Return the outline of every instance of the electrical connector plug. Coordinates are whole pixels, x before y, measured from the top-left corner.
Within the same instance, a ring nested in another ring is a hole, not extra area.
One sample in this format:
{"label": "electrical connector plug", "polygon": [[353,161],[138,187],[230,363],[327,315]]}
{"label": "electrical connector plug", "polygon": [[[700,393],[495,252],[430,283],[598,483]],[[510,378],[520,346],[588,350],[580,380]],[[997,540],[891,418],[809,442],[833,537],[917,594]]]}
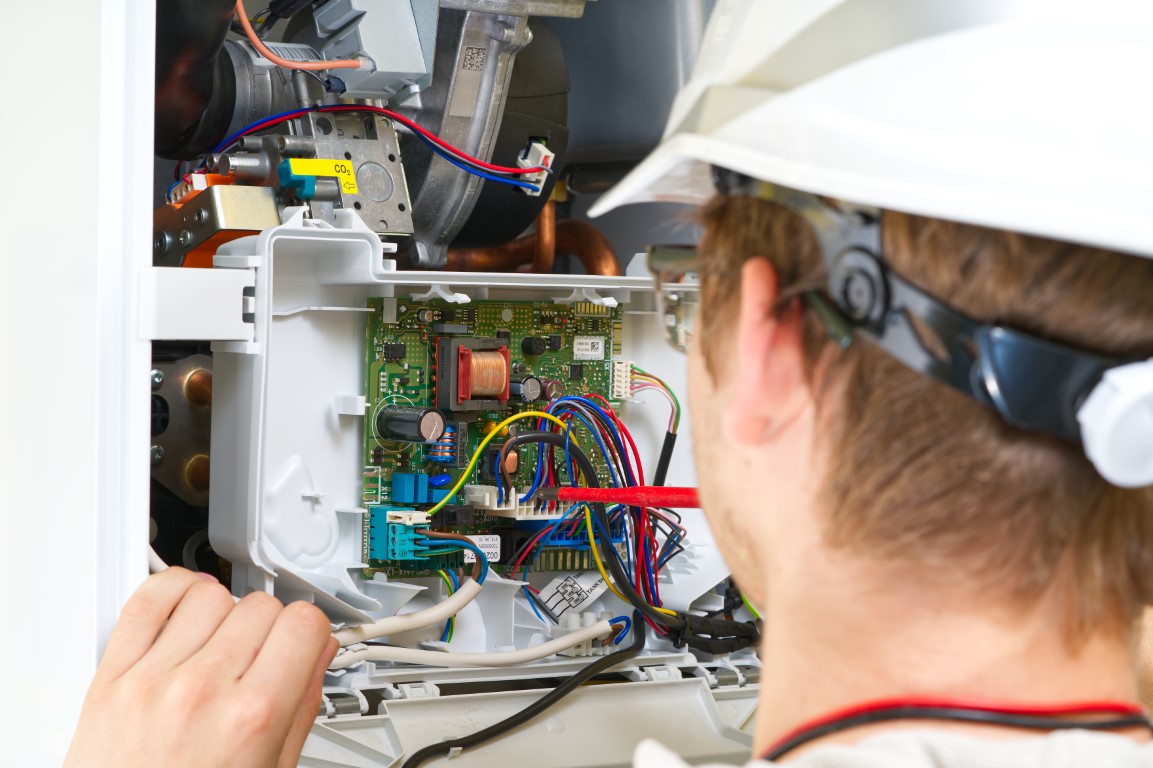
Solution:
{"label": "electrical connector plug", "polygon": [[369,558],[377,560],[399,561],[416,560],[426,553],[429,548],[417,542],[425,537],[428,529],[430,516],[423,512],[381,505],[369,507]]}
{"label": "electrical connector plug", "polygon": [[626,400],[632,398],[633,374],[632,367],[634,361],[620,360],[614,360],[612,363],[611,376],[610,399],[618,401]]}
{"label": "electrical connector plug", "polygon": [[[563,614],[560,624],[553,628],[553,635],[557,638],[564,637],[612,617],[611,613],[603,612],[599,615],[588,610],[579,614],[573,611]],[[558,653],[559,656],[576,657],[602,656],[609,650],[603,642],[604,638],[582,640],[580,643]]]}
{"label": "electrical connector plug", "polygon": [[542,141],[533,140],[528,143],[525,149],[517,158],[517,168],[534,168],[538,167],[546,169],[530,174],[519,175],[518,179],[536,186],[536,190],[520,187],[520,191],[529,196],[539,197],[544,188],[546,177],[551,171],[555,153],[548,149]]}

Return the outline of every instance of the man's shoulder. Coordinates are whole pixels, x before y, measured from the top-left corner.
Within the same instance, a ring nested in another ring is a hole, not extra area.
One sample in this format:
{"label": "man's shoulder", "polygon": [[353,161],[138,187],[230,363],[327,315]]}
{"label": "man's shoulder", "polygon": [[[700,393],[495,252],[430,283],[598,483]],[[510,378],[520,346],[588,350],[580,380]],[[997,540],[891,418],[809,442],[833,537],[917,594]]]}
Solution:
{"label": "man's shoulder", "polygon": [[[1153,768],[1153,743],[1142,743],[1115,734],[1076,730],[1005,740],[989,740],[932,729],[916,729],[879,734],[850,745],[833,744],[817,747],[789,761],[790,768],[1078,768],[1087,764],[1099,768]],[[634,754],[634,768],[688,768],[688,763],[656,741],[646,740],[639,744]],[[756,760],[746,764],[745,768],[770,768],[771,763]],[[696,768],[732,768],[729,766],[709,765]]]}

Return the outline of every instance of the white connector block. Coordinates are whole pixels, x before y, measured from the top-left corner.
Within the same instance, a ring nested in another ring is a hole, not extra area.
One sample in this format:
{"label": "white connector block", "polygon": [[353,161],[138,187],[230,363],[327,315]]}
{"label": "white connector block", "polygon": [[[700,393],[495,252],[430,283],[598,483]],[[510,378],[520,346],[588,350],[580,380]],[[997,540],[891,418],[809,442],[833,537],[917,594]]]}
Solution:
{"label": "white connector block", "polygon": [[[558,638],[563,637],[612,617],[612,613],[604,612],[600,615],[590,611],[586,611],[578,614],[574,612],[566,613],[561,617],[561,621],[553,630],[553,637]],[[578,644],[558,653],[558,656],[577,657],[602,656],[612,648],[602,644],[603,637],[595,639],[587,639]]]}
{"label": "white connector block", "polygon": [[618,401],[626,400],[632,397],[633,375],[632,369],[633,361],[621,360],[612,361],[610,399]]}
{"label": "white connector block", "polygon": [[520,491],[514,487],[509,490],[502,501],[498,503],[498,490],[495,486],[483,485],[465,485],[463,491],[465,504],[484,510],[491,516],[509,518],[517,520],[544,520],[557,519],[564,516],[565,512],[559,509],[549,510],[544,504],[538,509],[535,501],[520,502]]}
{"label": "white connector block", "polygon": [[532,174],[525,174],[518,176],[519,180],[532,184],[536,187],[536,191],[522,187],[518,187],[524,194],[534,197],[539,197],[543,189],[547,175],[551,171],[555,153],[548,149],[542,142],[532,141],[517,158],[517,168],[524,168],[542,167],[550,170],[538,171]]}
{"label": "white connector block", "polygon": [[386,523],[393,524],[408,526],[428,525],[431,519],[430,514],[423,512],[413,511],[393,510],[386,513]]}

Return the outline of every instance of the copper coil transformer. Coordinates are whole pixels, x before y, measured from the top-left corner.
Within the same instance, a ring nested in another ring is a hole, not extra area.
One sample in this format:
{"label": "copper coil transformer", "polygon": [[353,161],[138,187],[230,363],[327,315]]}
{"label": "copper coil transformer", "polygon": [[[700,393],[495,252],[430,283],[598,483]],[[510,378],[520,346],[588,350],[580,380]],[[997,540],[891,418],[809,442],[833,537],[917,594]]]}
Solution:
{"label": "copper coil transformer", "polygon": [[510,399],[511,358],[507,343],[497,339],[450,338],[441,337],[437,345],[437,369],[436,404],[439,408],[452,411],[485,411],[504,406]]}
{"label": "copper coil transformer", "polygon": [[507,347],[494,350],[473,349],[462,345],[458,350],[457,367],[457,388],[456,399],[458,403],[479,400],[496,400],[503,404],[509,399],[510,373],[510,357]]}
{"label": "copper coil transformer", "polygon": [[471,381],[471,399],[484,398],[497,398],[502,395],[509,383],[509,374],[506,358],[498,351],[472,351],[469,362]]}

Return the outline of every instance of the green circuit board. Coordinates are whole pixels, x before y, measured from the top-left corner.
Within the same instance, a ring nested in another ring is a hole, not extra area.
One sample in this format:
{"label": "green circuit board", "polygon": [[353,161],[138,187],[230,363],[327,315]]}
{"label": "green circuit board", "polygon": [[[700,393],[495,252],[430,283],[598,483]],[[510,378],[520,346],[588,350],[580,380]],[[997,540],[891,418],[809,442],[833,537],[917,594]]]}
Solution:
{"label": "green circuit board", "polygon": [[[545,409],[548,400],[561,396],[594,394],[610,398],[612,359],[620,356],[623,331],[621,310],[586,302],[559,304],[548,302],[477,301],[463,305],[439,301],[416,301],[370,298],[366,345],[366,392],[369,417],[366,422],[362,495],[364,507],[392,503],[392,475],[397,472],[449,475],[455,483],[486,434],[497,424],[515,412]],[[512,377],[535,376],[544,384],[544,400],[528,403],[511,398],[506,404],[483,410],[459,411],[443,408],[448,424],[456,430],[454,460],[448,463],[431,461],[432,445],[391,440],[377,433],[377,414],[387,407],[436,407],[438,379],[438,345],[445,339],[491,340],[507,347]],[[487,515],[480,509],[468,512],[467,519],[457,525],[438,512],[431,527],[471,535],[501,534],[509,548],[532,532],[517,530],[516,520]],[[395,577],[428,575],[430,571],[460,566],[460,555],[443,555],[429,561],[427,569],[413,570],[410,565],[369,558],[368,525],[364,527],[366,576],[379,571]],[[503,435],[492,441],[466,483],[496,485],[493,458],[505,439]],[[536,450],[524,449],[513,480],[522,493],[533,483]],[[545,340],[546,349],[539,354],[527,354],[521,346],[527,336]],[[598,451],[589,452],[602,482],[608,482],[608,470]],[[574,561],[563,553],[544,553],[543,562],[567,565]],[[459,498],[449,501],[450,507],[460,502]]]}

